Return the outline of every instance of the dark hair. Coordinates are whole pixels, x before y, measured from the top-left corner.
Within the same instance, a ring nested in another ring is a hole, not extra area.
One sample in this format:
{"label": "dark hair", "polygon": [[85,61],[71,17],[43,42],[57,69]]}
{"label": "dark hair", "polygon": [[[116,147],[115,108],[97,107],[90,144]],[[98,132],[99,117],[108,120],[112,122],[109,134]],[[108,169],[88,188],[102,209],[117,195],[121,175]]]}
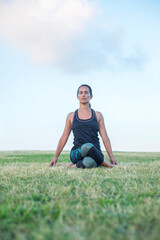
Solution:
{"label": "dark hair", "polygon": [[[81,87],[80,85],[77,91],[77,97],[79,93],[79,89],[84,86],[88,88],[90,93],[91,97],[93,96],[91,87],[90,86],[86,84],[82,84]],[[89,102],[89,106],[91,109],[91,104]]]}
{"label": "dark hair", "polygon": [[86,84],[82,84],[81,87],[80,85],[77,91],[77,97],[79,93],[79,89],[83,86],[88,87],[91,97],[93,96],[91,87],[90,86]]}

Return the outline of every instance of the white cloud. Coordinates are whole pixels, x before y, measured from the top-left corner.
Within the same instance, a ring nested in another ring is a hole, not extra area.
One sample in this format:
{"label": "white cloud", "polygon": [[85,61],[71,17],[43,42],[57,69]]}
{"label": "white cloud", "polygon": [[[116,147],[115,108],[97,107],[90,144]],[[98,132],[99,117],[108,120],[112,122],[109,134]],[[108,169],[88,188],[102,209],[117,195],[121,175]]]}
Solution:
{"label": "white cloud", "polygon": [[83,74],[92,71],[106,69],[113,71],[129,68],[136,70],[140,70],[146,61],[146,57],[141,47],[134,47],[133,44],[126,44],[126,35],[129,34],[126,30],[126,25],[122,24],[110,22],[108,15],[104,21],[102,13],[102,19],[97,17],[95,22],[95,17],[99,12],[99,8],[89,0],[10,0],[8,1],[0,0],[0,38],[1,38],[29,54],[31,61],[40,64],[51,64],[60,67],[65,73]]}
{"label": "white cloud", "polygon": [[7,2],[2,0],[0,0],[0,35],[4,40],[9,42],[25,51],[31,55],[32,61],[39,63],[46,64],[51,63],[58,64],[63,59],[64,55],[72,49],[72,43],[76,37],[80,36],[84,31],[86,26],[94,17],[96,10],[96,6],[92,3],[87,0],[25,0],[12,0]]}
{"label": "white cloud", "polygon": [[129,44],[129,48],[125,46],[126,42],[125,35],[125,28],[120,25],[116,24],[112,25],[105,25],[101,22],[98,24],[94,24],[94,26],[87,32],[76,41],[73,43],[73,47],[74,51],[70,52],[70,54],[65,56],[61,65],[62,69],[67,73],[80,74],[85,74],[92,71],[98,71],[105,70],[109,71],[114,72],[126,71],[127,69],[135,71],[141,71],[146,63],[147,59],[146,55],[144,53],[143,48]]}

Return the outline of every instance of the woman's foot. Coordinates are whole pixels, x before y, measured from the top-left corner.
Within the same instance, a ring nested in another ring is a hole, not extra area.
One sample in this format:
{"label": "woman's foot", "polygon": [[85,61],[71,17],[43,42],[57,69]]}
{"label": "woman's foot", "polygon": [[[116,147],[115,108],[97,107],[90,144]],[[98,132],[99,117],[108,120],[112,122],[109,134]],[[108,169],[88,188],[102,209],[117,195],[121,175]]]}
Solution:
{"label": "woman's foot", "polygon": [[104,156],[104,160],[101,165],[105,167],[112,168],[116,165],[111,164],[107,161],[105,157]]}

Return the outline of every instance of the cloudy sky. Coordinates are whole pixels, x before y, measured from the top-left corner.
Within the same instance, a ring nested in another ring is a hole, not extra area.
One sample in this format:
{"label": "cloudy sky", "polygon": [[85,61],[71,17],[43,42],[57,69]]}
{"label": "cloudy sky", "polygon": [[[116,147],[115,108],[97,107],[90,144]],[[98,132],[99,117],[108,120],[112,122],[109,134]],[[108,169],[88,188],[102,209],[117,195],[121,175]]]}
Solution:
{"label": "cloudy sky", "polygon": [[[93,91],[92,108],[99,111],[103,114],[107,131],[114,151],[160,151],[160,54],[160,2],[156,0],[115,0],[111,1],[105,0],[6,0],[0,0],[0,123],[0,150],[55,150],[59,139],[63,131],[67,114],[73,111],[79,107],[76,95],[77,88],[83,83],[89,84]],[[72,133],[64,149],[69,150],[72,146],[73,138]]]}

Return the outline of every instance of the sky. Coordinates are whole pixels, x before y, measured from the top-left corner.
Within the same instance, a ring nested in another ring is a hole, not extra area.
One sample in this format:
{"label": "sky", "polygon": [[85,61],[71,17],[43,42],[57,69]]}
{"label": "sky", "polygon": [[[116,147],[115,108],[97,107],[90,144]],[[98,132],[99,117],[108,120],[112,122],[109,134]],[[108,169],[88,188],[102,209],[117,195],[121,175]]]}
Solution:
{"label": "sky", "polygon": [[[111,1],[105,0],[11,0],[0,0],[0,150],[55,150],[63,132],[67,115],[80,107],[76,96],[77,88],[84,83],[90,85],[93,91],[92,108],[96,111],[100,111],[103,115],[107,132],[110,139],[113,151],[160,152],[160,43],[160,1],[156,0],[115,0]],[[63,150],[69,150],[73,145],[73,137],[72,132]],[[101,150],[105,150],[101,140]]]}

